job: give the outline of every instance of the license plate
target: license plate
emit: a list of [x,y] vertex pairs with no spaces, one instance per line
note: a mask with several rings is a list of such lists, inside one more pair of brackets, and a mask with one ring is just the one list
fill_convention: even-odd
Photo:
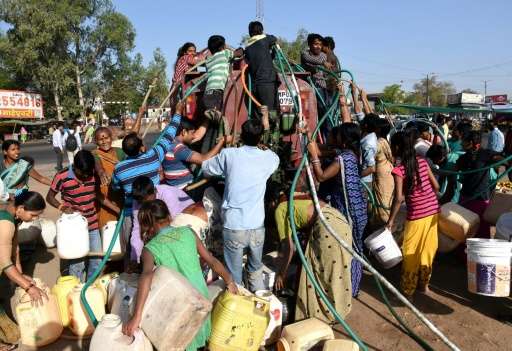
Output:
[[279,102],[280,106],[293,106],[293,99],[289,91],[287,90],[279,90],[278,93]]

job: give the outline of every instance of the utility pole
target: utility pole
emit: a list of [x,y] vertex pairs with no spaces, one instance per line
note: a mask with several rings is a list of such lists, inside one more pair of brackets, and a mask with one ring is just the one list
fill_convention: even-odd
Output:
[[426,104],[429,108],[430,107],[429,90],[429,74],[427,74],[426,77]]
[[483,81],[484,85],[484,100],[487,95],[487,83],[492,81],[489,80],[485,80]]
[[256,20],[262,22],[263,24],[264,20],[264,15],[263,0],[256,0]]
[[426,104],[429,108],[431,106],[429,92],[430,94],[430,83],[429,76],[432,76],[432,80],[435,73],[431,72],[426,74]]

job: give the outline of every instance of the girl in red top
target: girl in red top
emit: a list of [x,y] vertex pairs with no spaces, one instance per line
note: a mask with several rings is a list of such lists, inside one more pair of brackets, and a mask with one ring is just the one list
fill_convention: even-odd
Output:
[[391,140],[391,147],[394,158],[400,159],[400,164],[392,170],[395,184],[395,194],[387,227],[391,228],[403,201],[405,200],[407,209],[407,218],[404,231],[404,239],[402,247],[403,259],[401,281],[400,285],[404,294],[410,298],[414,293],[416,289],[424,293],[428,292],[428,286],[431,275],[433,262],[438,246],[438,235],[437,231],[438,221],[439,205],[436,194],[439,190],[439,186],[432,172],[425,159],[417,156],[414,147],[417,131],[410,129],[394,134]]

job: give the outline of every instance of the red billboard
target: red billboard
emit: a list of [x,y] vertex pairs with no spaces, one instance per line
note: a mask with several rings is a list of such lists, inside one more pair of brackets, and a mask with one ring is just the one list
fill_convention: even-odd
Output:
[[485,101],[486,103],[499,104],[507,104],[508,102],[508,97],[506,94],[502,94],[500,95],[496,95],[486,96]]

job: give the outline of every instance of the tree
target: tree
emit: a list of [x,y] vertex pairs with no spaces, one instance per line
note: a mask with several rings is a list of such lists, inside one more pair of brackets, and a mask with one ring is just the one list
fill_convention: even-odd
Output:
[[149,64],[146,70],[145,74],[142,94],[144,94],[148,87],[156,77],[157,79],[156,86],[152,90],[151,95],[148,101],[148,105],[160,105],[163,100],[165,99],[168,94],[169,90],[169,81],[167,77],[166,71],[167,67],[167,62],[160,48],[157,48],[153,53],[153,60]]
[[2,41],[0,48],[0,56],[7,58],[8,63],[17,75],[31,80],[35,88],[41,90],[43,94],[53,95],[55,105],[58,118],[62,120],[60,96],[72,83],[69,74],[73,67],[67,52],[68,34],[66,16],[59,15],[58,11],[64,8],[66,4],[49,0],[0,0],[0,19],[11,26],[7,31],[7,40]]
[[[405,102],[406,98],[406,92],[402,90],[401,85],[397,84],[393,84],[388,86],[384,87],[381,97],[381,100],[386,103],[396,104],[400,104]],[[394,107],[386,110],[390,113],[395,114],[405,114],[407,111],[401,108]]]
[[405,101],[406,93],[401,89],[401,85],[397,84],[395,84],[384,87],[381,99],[385,102],[395,104],[402,103]]
[[444,81],[438,81],[437,76],[431,76],[427,82],[427,78],[423,79],[419,82],[414,84],[413,89],[413,93],[409,95],[406,99],[407,102],[419,105],[427,105],[427,89],[428,91],[428,95],[431,105],[436,106],[446,106],[446,96],[452,94],[456,92],[455,88],[452,82]]
[[470,88],[465,88],[467,89],[464,89],[460,92],[463,93],[478,94],[478,92]]
[[74,71],[81,116],[85,117],[85,104],[82,83],[84,74],[86,79],[93,79],[99,76],[98,68],[102,63],[111,64],[127,54],[134,46],[135,31],[129,20],[123,15],[115,11],[110,0],[84,0],[77,2],[72,2],[73,9],[68,16],[72,40],[69,47],[71,57],[74,64]]
[[280,37],[278,38],[278,42],[283,52],[288,58],[290,60],[296,63],[300,63],[301,52],[305,49],[307,45],[307,41],[308,31],[302,28],[298,32],[296,37],[293,41],[289,41],[284,38]]

